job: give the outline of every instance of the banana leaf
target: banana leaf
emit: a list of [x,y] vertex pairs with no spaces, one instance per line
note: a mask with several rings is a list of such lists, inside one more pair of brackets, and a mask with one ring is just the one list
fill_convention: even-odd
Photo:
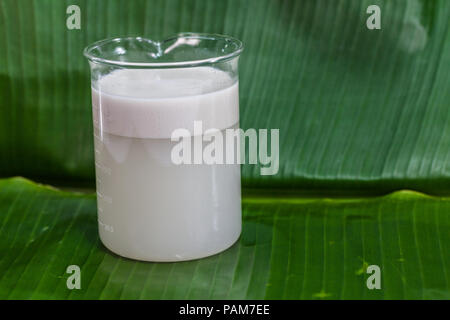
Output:
[[[228,250],[206,259],[177,263],[150,263],[133,261],[114,255],[103,246],[98,238],[95,195],[61,191],[52,187],[36,184],[23,178],[0,179],[0,299],[231,299],[450,299],[450,214],[450,198],[441,198],[410,191],[402,191],[380,197],[362,198],[314,198],[278,197],[246,195],[243,199],[243,232],[237,243]],[[79,265],[81,273],[80,289],[68,289],[67,282],[70,275],[66,271],[69,265]],[[377,265],[380,269],[380,289],[368,289],[368,266]]]
[[[246,48],[240,62],[241,127],[246,128],[280,128],[280,171],[275,176],[260,176],[258,166],[246,165],[242,170],[244,186],[255,188],[276,187],[318,191],[337,190],[350,193],[382,193],[405,188],[436,194],[448,193],[450,189],[450,107],[449,73],[450,57],[450,2],[446,0],[284,0],[238,0],[216,1],[194,0],[156,0],[152,1],[100,0],[0,0],[0,176],[21,175],[71,184],[94,184],[94,170],[90,97],[89,68],[81,52],[86,45],[103,38],[137,35],[158,40],[178,32],[203,32],[229,34],[244,41]],[[381,7],[381,30],[370,30],[366,28],[367,8],[371,3]],[[68,5],[79,5],[81,12],[81,30],[66,28]]]

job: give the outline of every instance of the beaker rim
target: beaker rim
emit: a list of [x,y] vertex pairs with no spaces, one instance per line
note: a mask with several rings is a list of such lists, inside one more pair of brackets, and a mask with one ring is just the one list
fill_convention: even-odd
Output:
[[[192,67],[209,65],[230,60],[240,55],[244,48],[242,41],[230,36],[211,33],[196,33],[187,32],[176,34],[161,41],[156,41],[137,36],[117,37],[100,40],[89,45],[84,49],[83,54],[89,61],[114,66],[126,68],[175,68]],[[221,40],[232,46],[230,51],[225,53],[223,48],[223,54],[217,54],[213,56],[201,59],[190,59],[178,61],[143,62],[141,61],[125,61],[117,59],[105,58],[94,52],[101,47],[113,43],[118,43],[126,41],[132,41],[145,42],[152,45],[161,47],[164,44],[178,39],[211,40],[221,41]]]

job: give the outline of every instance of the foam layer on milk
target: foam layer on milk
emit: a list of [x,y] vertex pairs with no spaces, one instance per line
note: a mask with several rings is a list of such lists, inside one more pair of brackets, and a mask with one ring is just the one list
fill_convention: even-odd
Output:
[[98,80],[92,88],[92,100],[94,125],[102,131],[121,136],[141,138],[169,138],[175,129],[183,128],[187,129],[193,133],[194,121],[202,120],[203,130],[214,128],[221,130],[232,126],[239,121],[238,82],[232,80],[227,73],[210,67],[197,67],[195,68],[165,69],[128,69],[116,70]]

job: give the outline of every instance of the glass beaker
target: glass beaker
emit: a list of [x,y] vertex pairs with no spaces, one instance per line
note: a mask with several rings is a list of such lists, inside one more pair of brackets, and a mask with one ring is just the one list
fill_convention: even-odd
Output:
[[[185,33],[159,42],[137,37],[118,38],[99,41],[87,47],[83,54],[90,60],[92,99],[99,234],[104,245],[119,256],[148,261],[181,261],[205,257],[225,250],[238,239],[241,231],[241,191],[239,162],[225,161],[225,148],[230,141],[220,143],[219,138],[226,135],[227,130],[239,129],[238,58],[244,47],[239,40],[222,35]],[[213,150],[205,160],[206,150]],[[232,152],[239,153],[239,145]],[[222,162],[217,155],[224,157]]]

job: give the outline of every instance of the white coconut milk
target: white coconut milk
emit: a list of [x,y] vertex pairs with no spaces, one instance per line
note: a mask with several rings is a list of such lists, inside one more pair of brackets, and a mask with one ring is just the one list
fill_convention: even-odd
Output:
[[176,142],[170,141],[171,133],[178,128],[186,128],[192,132],[194,121],[202,121],[204,130],[211,128],[222,130],[239,126],[238,83],[229,78],[226,73],[209,67],[154,70],[135,69],[116,70],[100,79],[92,90],[99,229],[102,242],[112,251],[122,256],[147,261],[175,261],[195,259],[215,254],[231,246],[239,237],[241,229],[241,205],[240,168],[238,164],[210,165],[206,164],[176,165],[171,161],[171,151]]

